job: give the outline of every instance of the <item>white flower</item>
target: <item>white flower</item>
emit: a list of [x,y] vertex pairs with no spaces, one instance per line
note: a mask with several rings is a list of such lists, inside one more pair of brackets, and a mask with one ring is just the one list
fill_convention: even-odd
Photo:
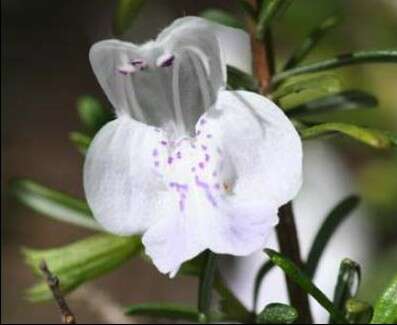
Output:
[[90,61],[99,82],[116,111],[117,118],[102,128],[94,139],[87,154],[84,170],[84,186],[88,202],[97,220],[110,232],[122,235],[143,234],[143,243],[147,253],[161,272],[175,275],[181,264],[207,249],[219,254],[248,255],[264,247],[268,235],[278,221],[277,211],[280,206],[293,198],[301,186],[302,152],[300,138],[289,120],[275,104],[260,95],[245,91],[226,91],[226,59],[232,64],[234,53],[223,55],[218,35],[222,33],[234,33],[236,41],[247,41],[247,35],[243,32],[213,24],[199,18],[187,17],[177,20],[154,40],[139,46],[115,40],[102,41],[94,45],[90,52]]

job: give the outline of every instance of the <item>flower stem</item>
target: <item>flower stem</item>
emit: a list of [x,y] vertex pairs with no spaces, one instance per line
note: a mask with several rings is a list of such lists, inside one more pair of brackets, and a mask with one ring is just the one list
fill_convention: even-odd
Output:
[[[248,17],[248,29],[251,37],[251,41],[253,60],[253,68],[259,83],[261,95],[266,95],[270,89],[275,66],[272,42],[272,35],[270,29],[266,31],[263,40],[258,40],[256,32],[256,24],[251,17]],[[276,229],[281,253],[291,259],[298,267],[302,267],[303,265],[300,253],[300,247],[292,207],[292,203],[290,202],[279,209],[280,222]],[[296,284],[286,276],[287,285],[290,302],[299,312],[299,323],[313,323],[309,304],[308,295]],[[253,8],[257,9],[258,5],[257,0],[247,0]]]
[[215,277],[216,273],[216,256],[217,255],[208,250],[207,254],[206,262],[202,270],[200,277],[199,289],[198,296],[198,309],[200,317],[200,323],[209,323],[209,314],[211,302],[212,292]]

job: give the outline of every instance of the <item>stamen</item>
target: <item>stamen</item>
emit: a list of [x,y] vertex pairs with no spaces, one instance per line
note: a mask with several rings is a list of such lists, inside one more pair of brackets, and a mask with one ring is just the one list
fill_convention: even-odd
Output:
[[[204,107],[207,111],[209,109],[211,101],[210,96],[207,77],[209,76],[209,70],[205,65],[205,63],[207,63],[202,56],[202,53],[198,52],[196,48],[188,48],[192,51],[190,53],[188,52],[193,61],[193,64],[196,71],[202,96]],[[200,122],[200,125],[202,125],[206,123],[206,122],[203,118]],[[204,72],[203,69],[201,63],[204,65]]]
[[179,59],[173,67],[172,76],[172,85],[173,99],[175,114],[175,119],[176,125],[181,133],[184,134],[186,133],[186,126],[185,126],[183,117],[180,94],[179,79],[180,60]]
[[146,69],[148,65],[147,64],[144,59],[139,58],[135,58],[137,59],[130,60],[130,64],[134,66],[135,68],[136,66],[139,70],[143,70]]
[[156,62],[156,66],[159,67],[168,67],[172,65],[174,61],[175,57],[174,55],[167,53],[165,53],[157,58]]
[[117,70],[118,72],[126,76],[130,74],[132,74],[136,72],[136,70],[134,66],[130,64],[124,64],[119,66],[118,65]]

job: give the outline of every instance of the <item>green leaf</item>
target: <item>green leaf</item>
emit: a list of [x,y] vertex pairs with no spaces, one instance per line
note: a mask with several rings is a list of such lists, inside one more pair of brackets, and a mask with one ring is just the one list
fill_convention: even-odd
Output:
[[113,114],[103,108],[99,100],[94,97],[90,96],[83,96],[78,99],[77,104],[77,108],[79,115],[81,121],[86,128],[90,135],[94,135],[97,131],[109,121],[113,118]]
[[[340,91],[341,85],[340,79],[336,75],[332,74],[323,75],[307,78],[289,83],[282,86],[272,93],[273,100],[279,100],[282,98],[306,92],[307,94],[314,93],[319,94],[323,96],[330,93],[334,93]],[[309,100],[306,97],[304,100],[305,101]]]
[[84,133],[78,132],[74,131],[76,132],[71,132],[69,135],[70,140],[71,140],[80,152],[84,155],[85,155],[92,140],[92,138]]
[[51,189],[29,179],[15,179],[10,182],[10,191],[17,199],[21,203],[35,211],[58,220],[70,223],[94,230],[103,230],[101,226],[92,218],[92,215],[88,206],[85,202],[58,191]]
[[374,316],[371,322],[373,324],[397,324],[397,274],[393,279],[389,286],[387,287],[385,291],[381,296],[376,303],[374,310]]
[[257,15],[257,11],[256,8],[253,7],[251,3],[250,3],[246,0],[237,0],[237,2],[239,6],[244,12],[245,13],[249,16],[254,20],[256,20]]
[[227,66],[227,74],[228,86],[230,89],[237,90],[241,90],[241,89],[250,91],[257,92],[259,88],[257,80],[250,75],[238,69],[231,66]]
[[[344,259],[341,263],[338,276],[337,282],[334,293],[334,298],[333,302],[336,308],[340,310],[345,310],[345,305],[348,300],[356,295],[360,285],[361,279],[361,270],[360,265],[349,259]],[[334,324],[338,320],[331,315],[330,319],[330,323]]]
[[329,241],[339,226],[352,212],[359,204],[360,200],[357,196],[352,195],[348,197],[342,201],[329,213],[317,234],[314,240],[311,248],[309,253],[306,265],[306,272],[309,277],[313,278],[320,259]]
[[212,21],[230,27],[244,29],[244,25],[241,20],[238,19],[231,14],[226,11],[219,9],[208,9],[204,11],[198,15],[210,21]]
[[206,261],[206,255],[204,254],[199,254],[197,257],[182,264],[182,265],[178,272],[178,275],[192,276],[196,276],[199,277]]
[[289,5],[294,1],[292,0],[270,0],[268,1],[263,1],[262,5],[260,9],[257,25],[256,35],[258,39],[263,39],[265,35],[266,31],[270,26],[272,22],[275,17],[280,15],[280,12],[284,12]]
[[303,42],[293,53],[284,66],[283,70],[287,70],[293,68],[306,58],[307,56],[316,46],[327,33],[332,29],[336,27],[341,20],[340,15],[332,15],[327,18],[318,26],[310,32],[308,36]]
[[397,146],[397,135],[390,133],[390,132],[367,128],[345,123],[326,123],[313,126],[300,130],[301,137],[305,140],[318,137],[322,135],[328,135],[334,133],[340,133],[350,137],[356,140],[378,149],[388,149],[394,146]]
[[128,30],[134,20],[139,13],[141,9],[145,2],[145,0],[118,0],[114,16],[113,27],[113,31],[116,36],[120,36],[121,35]]
[[372,95],[359,90],[348,90],[327,96],[315,99],[290,108],[285,113],[290,117],[303,117],[309,115],[321,113],[328,113],[332,111],[347,110],[364,109],[372,108],[378,105],[377,99]]
[[192,322],[197,322],[199,313],[198,313],[197,309],[191,306],[173,303],[145,303],[141,304],[132,305],[127,307],[126,314],[132,316],[141,316],[163,318],[175,320],[184,320]]
[[229,320],[238,321],[242,323],[250,323],[254,319],[254,315],[249,312],[245,307],[235,296],[230,290],[229,288],[225,286],[224,282],[218,272],[215,277],[214,287],[221,298],[220,301],[221,311],[225,316],[224,320]]
[[298,313],[296,309],[291,306],[285,304],[277,303],[273,303],[266,306],[263,311],[258,314],[257,319],[257,323],[262,324],[291,324],[296,321],[298,317]]
[[299,66],[282,72],[275,75],[272,80],[273,87],[277,86],[280,82],[292,77],[303,74],[308,73],[318,72],[350,65],[365,63],[397,63],[397,50],[391,49],[389,50],[366,51],[343,54],[333,58],[323,61],[311,64]]
[[290,260],[279,253],[270,249],[265,249],[265,251],[272,261],[275,264],[281,268],[287,275],[287,276],[303,289],[306,293],[310,294],[316,301],[328,311],[330,315],[340,323],[346,323],[346,320],[344,316],[321,291],[317,288],[306,274],[302,271]]
[[346,315],[346,317],[351,324],[369,324],[369,323],[372,318],[373,313],[373,309],[371,305],[365,302],[353,298],[349,299],[348,299],[345,305]]
[[261,284],[266,275],[273,269],[274,265],[271,261],[266,261],[261,267],[258,271],[255,278],[254,289],[254,299],[253,310],[257,310],[259,291]]
[[211,302],[213,286],[216,273],[216,256],[217,255],[208,250],[205,264],[200,277],[198,297],[198,309],[201,317],[203,317],[208,320]]
[[[140,237],[136,236],[128,237],[122,237],[106,234],[99,234],[63,247],[44,250],[24,249],[23,252],[27,264],[30,265],[34,273],[41,274],[39,267],[40,261],[45,260],[49,268],[59,278],[61,291],[65,294],[76,288],[83,283],[93,279],[111,271],[119,266],[141,251],[141,244]],[[32,301],[42,301],[51,299],[52,295],[45,281],[41,281],[36,285],[29,289],[27,293],[27,298]]]

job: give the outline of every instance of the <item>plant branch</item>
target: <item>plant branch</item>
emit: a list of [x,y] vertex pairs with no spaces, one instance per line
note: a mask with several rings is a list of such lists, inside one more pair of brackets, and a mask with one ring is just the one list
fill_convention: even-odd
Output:
[[[290,202],[280,208],[279,212],[280,222],[276,229],[279,244],[281,253],[291,259],[298,268],[303,269],[303,264],[300,253],[300,249],[296,226],[291,202]],[[309,324],[313,322],[309,305],[308,296],[298,285],[285,275],[290,302],[299,312],[299,322]]]
[[[265,31],[263,40],[257,39],[256,24],[252,17],[248,17],[248,28],[250,33],[253,59],[253,69],[258,80],[261,94],[264,95],[269,91],[271,78],[274,72],[274,59],[270,27]],[[280,248],[282,254],[289,257],[299,267],[304,267],[300,255],[300,250],[292,207],[292,203],[288,204],[280,208],[279,214],[280,216],[280,222],[277,228],[277,232]],[[297,285],[286,276],[286,280],[291,304],[299,310],[299,320],[303,323],[312,323],[312,318],[307,294]],[[253,8],[258,9],[257,0],[247,0]]]
[[[271,80],[272,73],[271,69],[272,65],[269,65],[269,52],[265,45],[267,37],[269,39],[269,33],[265,33],[264,39],[263,41],[257,38],[256,23],[250,15],[247,19],[247,25],[251,40],[251,47],[253,62],[253,70],[258,81],[259,85],[259,91],[261,94],[265,94],[268,92]],[[257,0],[246,0],[253,8],[257,9]]]
[[46,261],[42,260],[40,264],[40,269],[46,278],[47,283],[59,308],[62,315],[62,323],[67,324],[76,324],[76,319],[74,315],[68,306],[62,294],[61,290],[59,286],[59,279],[49,271]]

